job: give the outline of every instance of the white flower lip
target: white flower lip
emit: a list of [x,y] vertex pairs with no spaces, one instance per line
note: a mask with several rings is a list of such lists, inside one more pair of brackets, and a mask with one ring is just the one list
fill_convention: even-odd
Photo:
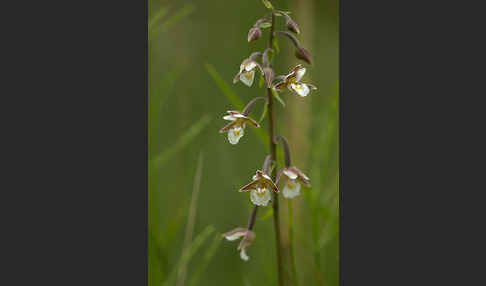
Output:
[[243,137],[244,133],[244,129],[243,127],[239,125],[236,125],[229,130],[228,131],[228,139],[230,143],[234,145],[238,143],[241,137]]
[[300,195],[300,190],[301,186],[299,182],[293,180],[289,180],[285,185],[283,191],[283,196],[290,199]]
[[253,204],[260,206],[266,206],[270,200],[271,198],[270,192],[268,189],[264,188],[263,190],[263,194],[262,195],[262,190],[253,189],[250,194],[250,199]]
[[310,90],[308,86],[306,84],[296,83],[292,83],[291,86],[292,90],[296,92],[299,96],[303,97],[307,96]]
[[251,71],[244,72],[240,74],[240,81],[241,81],[246,85],[250,87],[251,87],[254,81],[255,73],[255,71],[253,70],[249,70]]
[[240,254],[240,258],[245,261],[248,261],[249,259],[248,254],[247,256],[246,252],[244,248],[242,250],[241,248]]

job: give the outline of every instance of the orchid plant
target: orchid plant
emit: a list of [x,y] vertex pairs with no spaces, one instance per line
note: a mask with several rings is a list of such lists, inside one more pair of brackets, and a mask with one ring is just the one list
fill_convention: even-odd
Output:
[[[257,97],[250,101],[242,111],[231,110],[222,118],[231,122],[220,130],[221,133],[228,132],[228,141],[234,145],[238,143],[243,135],[247,122],[259,128],[260,124],[248,116],[255,103],[259,101],[265,101],[268,118],[267,122],[269,137],[269,153],[266,157],[262,169],[257,170],[250,183],[241,187],[240,192],[249,192],[251,201],[254,205],[246,228],[238,227],[224,234],[227,240],[232,241],[242,238],[238,248],[241,259],[248,261],[247,249],[255,239],[256,235],[253,229],[258,208],[267,206],[270,202],[272,203],[276,242],[279,285],[283,285],[284,267],[282,262],[283,248],[280,243],[279,199],[280,189],[278,185],[279,181],[283,182],[282,196],[286,199],[292,199],[300,195],[301,183],[310,187],[310,179],[299,169],[291,164],[291,154],[287,139],[283,136],[275,136],[274,96],[279,99],[278,92],[282,93],[287,89],[291,94],[301,97],[307,97],[312,91],[318,89],[315,85],[301,81],[307,69],[301,64],[294,67],[287,74],[274,77],[275,73],[272,67],[272,62],[274,58],[275,37],[280,35],[290,39],[296,49],[295,54],[296,58],[312,65],[312,56],[300,43],[294,34],[300,34],[300,28],[290,16],[288,12],[278,10],[267,0],[262,0],[264,5],[269,9],[270,13],[257,21],[250,29],[248,33],[248,42],[255,41],[262,37],[262,29],[269,28],[268,47],[262,52],[254,52],[240,64],[239,71],[233,79],[233,83],[241,82],[251,88],[257,73],[261,74],[266,84],[266,97]],[[283,150],[285,165],[279,170],[276,158],[276,148],[280,141]],[[276,17],[282,17],[285,21],[285,26],[289,31],[276,31]],[[293,279],[296,284],[295,266],[291,252],[291,265],[294,275]]]

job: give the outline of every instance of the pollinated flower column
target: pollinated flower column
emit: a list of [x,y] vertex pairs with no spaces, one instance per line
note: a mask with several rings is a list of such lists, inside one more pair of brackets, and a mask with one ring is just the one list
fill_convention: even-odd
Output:
[[[255,174],[247,184],[240,188],[240,192],[249,193],[249,199],[254,206],[249,219],[247,228],[238,227],[224,234],[225,238],[230,241],[242,239],[237,249],[240,253],[240,257],[245,261],[250,260],[246,250],[256,238],[256,234],[253,230],[258,207],[267,207],[271,201],[273,207],[277,257],[278,277],[279,285],[284,285],[284,271],[290,267],[283,267],[282,256],[282,248],[280,244],[280,227],[278,201],[280,192],[286,200],[300,196],[302,183],[310,188],[310,179],[299,169],[291,164],[291,152],[286,138],[275,134],[276,126],[274,104],[274,97],[281,101],[279,93],[305,98],[313,91],[317,89],[315,85],[302,81],[307,69],[301,64],[291,68],[287,74],[276,76],[271,64],[276,58],[276,37],[282,37],[291,41],[295,47],[295,57],[311,65],[313,57],[301,44],[294,34],[300,34],[300,28],[290,16],[288,12],[275,9],[268,0],[261,1],[269,11],[267,15],[257,20],[249,30],[247,37],[249,43],[262,38],[265,29],[269,30],[268,37],[268,47],[263,51],[255,51],[242,61],[238,71],[233,80],[234,84],[241,82],[250,88],[253,84],[256,76],[260,75],[264,80],[266,92],[266,97],[256,97],[250,101],[242,111],[230,110],[222,119],[231,121],[221,129],[220,133],[227,133],[229,143],[235,145],[240,142],[248,122],[256,128],[260,128],[260,123],[248,116],[252,108],[259,101],[265,102],[267,118],[265,124],[268,128],[269,140],[269,149],[261,170],[256,170]],[[285,158],[285,163],[281,167],[276,159],[276,147],[279,142],[282,147]],[[291,261],[291,272],[288,276],[297,284],[294,261]],[[283,26],[290,31],[276,31],[279,17],[282,21]],[[278,185],[280,180],[284,186],[281,193]]]

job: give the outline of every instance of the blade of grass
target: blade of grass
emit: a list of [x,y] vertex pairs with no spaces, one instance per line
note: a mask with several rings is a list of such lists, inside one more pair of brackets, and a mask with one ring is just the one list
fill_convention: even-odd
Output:
[[204,115],[199,121],[194,124],[178,139],[176,143],[157,156],[153,159],[149,161],[149,166],[154,167],[150,169],[155,169],[161,166],[166,163],[169,159],[191,142],[203,129],[207,126],[211,119],[208,115]]
[[167,7],[163,7],[154,15],[156,16],[151,17],[148,27],[150,29],[152,29],[154,25],[166,15],[168,11]]
[[177,272],[179,268],[179,265],[184,264],[189,262],[192,257],[199,249],[202,245],[207,239],[216,229],[211,225],[209,225],[200,233],[196,236],[191,245],[188,251],[181,256],[177,266],[173,268],[170,274],[167,279],[162,285],[167,286],[173,285],[175,281]]
[[[185,235],[183,247],[183,257],[188,252],[191,242],[194,229],[196,211],[197,209],[197,202],[199,194],[203,164],[203,156],[201,152],[199,155],[196,172],[194,179],[193,189],[187,222]],[[177,283],[178,286],[183,286],[185,283],[187,264],[182,262],[179,267]]]
[[195,9],[195,5],[191,3],[186,3],[185,5],[171,16],[163,23],[160,25],[152,26],[149,31],[151,32],[150,35],[152,37],[161,32],[165,32],[167,31],[174,25],[186,17],[193,13]]
[[210,246],[207,250],[203,258],[202,262],[194,273],[190,285],[192,286],[196,286],[200,280],[202,275],[205,271],[215,253],[219,246],[222,240],[222,237],[220,233],[217,233],[214,237],[212,242]]
[[[205,65],[206,69],[212,78],[220,89],[226,96],[231,103],[239,110],[243,110],[244,104],[242,100],[237,96],[235,92],[233,92],[229,86],[211,64],[207,63]],[[263,144],[267,147],[269,141],[267,133],[260,128],[250,128],[260,139]]]

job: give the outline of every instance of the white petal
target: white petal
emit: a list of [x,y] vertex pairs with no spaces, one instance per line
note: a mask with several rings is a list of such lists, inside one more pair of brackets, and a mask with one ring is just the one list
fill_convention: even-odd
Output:
[[226,239],[230,241],[233,241],[240,238],[241,237],[245,235],[245,232],[237,232],[232,234],[224,237],[226,238]]
[[266,179],[271,181],[271,178],[267,175],[266,174],[262,174],[262,177]]
[[241,126],[237,125],[236,125],[228,131],[228,139],[231,144],[237,144],[242,136],[244,135],[244,130]]
[[251,191],[250,198],[253,204],[260,206],[266,206],[270,200],[271,198],[270,192],[268,189],[264,189],[263,193],[263,195],[261,189],[259,193],[259,191],[254,189],[254,190]]
[[255,62],[251,62],[249,63],[245,66],[245,70],[247,71],[251,71],[252,70],[256,67],[256,63]]
[[248,72],[243,72],[240,76],[240,81],[241,81],[248,86],[249,86],[250,88],[253,83],[255,75],[255,71],[253,70]]
[[247,261],[249,260],[249,258],[247,254],[246,253],[245,249],[243,248],[240,253],[240,256],[242,260]]
[[232,115],[227,115],[222,118],[225,120],[233,121],[236,120],[236,117]]
[[295,83],[297,84],[292,83],[291,86],[292,90],[296,92],[299,96],[303,97],[307,96],[307,95],[309,92],[310,91],[308,86],[304,84]]
[[288,180],[288,182],[286,183],[282,192],[283,192],[283,196],[286,198],[292,198],[298,196],[300,193],[300,183],[297,182],[293,180]]
[[298,177],[298,176],[299,175],[294,172],[290,170],[286,169],[283,172],[289,179],[294,180]]
[[299,82],[302,78],[304,75],[306,71],[306,69],[304,68],[302,68],[296,71],[296,81]]

